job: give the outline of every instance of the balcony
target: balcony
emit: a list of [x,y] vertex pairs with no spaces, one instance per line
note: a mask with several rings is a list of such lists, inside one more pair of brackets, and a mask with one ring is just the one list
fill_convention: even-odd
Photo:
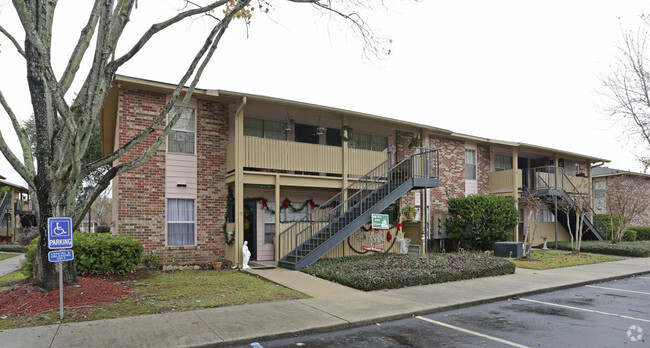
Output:
[[[254,137],[244,135],[244,160],[243,167],[272,171],[322,173],[342,175],[343,171],[343,147],[303,143]],[[348,167],[347,171],[349,175],[358,176],[362,175],[386,160],[388,153],[350,148],[347,151],[347,161]],[[235,150],[235,141],[228,143],[226,150],[226,167],[228,172],[234,171],[236,165]]]
[[572,193],[580,193],[589,194],[589,178],[574,176],[569,176],[564,174],[564,168],[558,167],[540,167],[524,170],[518,169],[515,177],[517,181],[516,185],[513,184],[513,170],[507,170],[489,173],[489,182],[490,192],[495,194],[504,193],[512,193],[513,187],[519,189],[526,188],[524,189],[549,190],[560,190]]

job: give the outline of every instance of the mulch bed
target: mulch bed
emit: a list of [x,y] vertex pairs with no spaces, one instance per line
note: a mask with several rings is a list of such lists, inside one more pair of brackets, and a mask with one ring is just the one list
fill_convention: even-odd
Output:
[[[78,282],[73,285],[63,285],[63,302],[65,308],[81,308],[86,307],[90,308],[100,303],[119,300],[133,295],[133,290],[122,283],[145,278],[149,276],[149,272],[144,269],[123,276],[118,274],[106,275],[86,275],[80,276]],[[31,284],[30,280],[24,280],[17,283],[9,290],[0,292],[0,318],[24,315],[31,315],[59,309],[59,287],[47,292]]]

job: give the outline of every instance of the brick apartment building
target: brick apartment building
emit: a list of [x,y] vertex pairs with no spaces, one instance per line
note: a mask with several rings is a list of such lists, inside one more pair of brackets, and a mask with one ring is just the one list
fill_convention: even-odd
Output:
[[[113,233],[130,235],[144,244],[146,252],[158,253],[164,264],[201,264],[221,256],[240,263],[242,243],[247,240],[253,259],[292,268],[316,258],[348,255],[372,248],[387,250],[395,246],[388,233],[369,230],[367,214],[383,211],[397,211],[406,205],[429,208],[419,222],[403,229],[412,244],[424,253],[427,238],[444,238],[444,234],[432,220],[447,212],[446,200],[451,197],[488,193],[520,197],[523,188],[533,187],[544,194],[556,194],[576,190],[591,196],[591,168],[608,160],[528,144],[480,138],[421,124],[334,108],[274,98],[220,90],[196,90],[189,105],[165,142],[146,165],[120,175],[113,182],[113,219],[116,225]],[[173,89],[172,85],[118,75],[109,94],[102,116],[103,153],[107,154],[125,144],[149,124],[163,109]],[[566,230],[549,211],[534,218],[542,225],[537,235],[565,240],[569,237]],[[118,160],[118,164],[139,156],[162,133],[162,124],[140,144]],[[397,222],[393,214],[390,235],[397,236]],[[522,211],[522,222],[528,217]]]

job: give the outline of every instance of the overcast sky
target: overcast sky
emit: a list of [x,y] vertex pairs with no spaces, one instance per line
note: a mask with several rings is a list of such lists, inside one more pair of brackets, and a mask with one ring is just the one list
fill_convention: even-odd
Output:
[[[643,153],[606,114],[598,76],[608,73],[616,53],[616,45],[621,36],[621,28],[634,29],[640,25],[639,16],[650,9],[650,4],[642,1],[424,1],[389,1],[389,8],[378,7],[363,14],[370,24],[393,41],[390,56],[382,61],[362,59],[361,43],[344,24],[321,15],[309,6],[277,1],[268,16],[257,13],[247,29],[241,21],[231,24],[209,68],[199,84],[201,88],[230,90],[313,103],[421,123],[481,137],[529,143],[610,159],[609,167],[641,171],[634,155]],[[119,74],[172,83],[179,79],[194,48],[201,43],[200,33],[209,29],[210,20],[199,19],[176,26],[173,31],[152,42],[134,59],[120,70]],[[22,120],[31,114],[25,78],[24,63],[4,36],[0,36],[0,89]],[[61,73],[82,26],[89,1],[60,1],[54,28],[53,66]],[[160,19],[179,2],[168,0],[140,0],[126,32],[131,43],[154,20]],[[0,23],[23,41],[16,15],[9,0],[0,0]],[[0,109],[0,129],[13,149],[20,151],[6,113]],[[6,160],[0,156],[0,174],[19,184],[23,181],[10,168]]]

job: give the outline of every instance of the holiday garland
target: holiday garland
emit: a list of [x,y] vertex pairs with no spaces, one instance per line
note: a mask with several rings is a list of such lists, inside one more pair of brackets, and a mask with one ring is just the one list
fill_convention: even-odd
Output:
[[228,219],[231,214],[234,201],[234,195],[231,188],[229,186],[228,188],[228,192],[226,204],[226,210],[223,228],[225,240],[226,245],[230,246],[234,243],[235,239],[235,236],[233,232],[229,238],[229,234],[227,230],[227,223]]

